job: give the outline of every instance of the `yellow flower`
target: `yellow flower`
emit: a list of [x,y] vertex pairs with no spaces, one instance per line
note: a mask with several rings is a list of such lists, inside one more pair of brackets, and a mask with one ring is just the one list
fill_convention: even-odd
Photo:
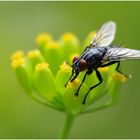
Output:
[[45,48],[58,48],[59,46],[58,42],[54,41],[50,41],[49,43],[45,45]]
[[29,51],[27,55],[29,59],[32,59],[38,57],[40,55],[40,51],[38,50],[31,50],[33,51]]
[[42,33],[40,34],[36,37],[36,43],[39,45],[45,44],[52,40],[51,34],[50,36],[48,33]]
[[20,50],[18,51],[16,51],[16,52],[12,54],[11,59],[11,60],[15,60],[23,57],[24,56],[24,52]]
[[69,83],[69,86],[74,89],[77,89],[78,88],[80,84],[80,80],[79,79],[75,79],[73,82]]
[[62,38],[64,41],[68,41],[68,42],[72,41],[75,37],[75,35],[74,34],[69,32],[70,33],[67,33],[63,34]]
[[13,60],[11,64],[12,68],[17,68],[25,64],[25,60],[22,58],[17,59]]
[[71,68],[65,61],[60,67],[61,71],[65,72],[63,73],[67,73],[71,72]]
[[41,71],[47,69],[49,65],[48,64],[48,63],[43,62],[38,64],[37,64],[35,68],[36,71]]

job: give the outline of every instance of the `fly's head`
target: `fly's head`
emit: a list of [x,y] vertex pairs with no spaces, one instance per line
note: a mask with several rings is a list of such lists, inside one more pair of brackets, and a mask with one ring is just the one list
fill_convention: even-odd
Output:
[[68,81],[65,85],[65,88],[70,80],[70,82],[72,82],[76,79],[80,72],[81,72],[87,69],[87,64],[86,60],[82,59],[84,58],[78,57],[77,56],[73,58],[72,71],[72,73]]
[[72,68],[75,74],[76,73],[80,73],[80,72],[85,70],[87,68],[87,64],[86,60],[83,59],[83,58],[76,56],[73,58],[73,63]]

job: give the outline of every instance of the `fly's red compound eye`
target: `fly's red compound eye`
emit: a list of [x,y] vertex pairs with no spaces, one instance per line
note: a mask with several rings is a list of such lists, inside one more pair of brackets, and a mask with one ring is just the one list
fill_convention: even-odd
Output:
[[79,62],[79,69],[82,71],[86,69],[87,67],[87,62],[83,59],[82,58]]
[[73,59],[73,63],[80,58],[78,57],[80,56],[75,56]]

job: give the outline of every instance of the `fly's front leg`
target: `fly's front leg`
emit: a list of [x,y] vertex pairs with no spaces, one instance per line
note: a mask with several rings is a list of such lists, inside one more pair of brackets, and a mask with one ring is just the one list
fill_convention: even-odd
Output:
[[65,87],[67,87],[68,83],[72,78],[74,74],[74,73],[73,69],[70,77],[68,81],[66,82]]
[[95,85],[91,87],[90,87],[83,100],[82,104],[85,104],[86,100],[87,97],[91,90],[93,89],[102,83],[103,81],[102,77],[100,73],[97,69],[95,69],[96,75],[99,80],[99,81],[100,82]]
[[77,90],[75,94],[75,96],[76,96],[80,95],[78,94],[81,87],[85,80],[87,75],[91,74],[93,72],[90,68],[85,74],[80,85]]

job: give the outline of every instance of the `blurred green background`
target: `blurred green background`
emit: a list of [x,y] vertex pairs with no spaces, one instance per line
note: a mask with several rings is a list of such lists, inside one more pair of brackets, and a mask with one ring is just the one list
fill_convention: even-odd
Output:
[[[11,53],[17,50],[23,50],[27,51],[36,47],[35,41],[34,41],[37,34],[43,32],[48,32],[54,36],[57,39],[65,32],[69,31],[75,33],[80,38],[81,42],[86,38],[89,32],[99,28],[103,23],[109,20],[114,20],[117,24],[117,34],[114,43],[123,44],[127,47],[135,49],[140,49],[140,15],[139,17],[140,9],[140,2],[0,2],[0,138],[55,138],[59,134],[64,122],[64,115],[47,107],[43,106],[29,98],[20,87],[10,66],[10,60],[9,60]],[[140,61],[134,61],[122,62],[123,71],[128,74],[132,74],[133,78],[125,83],[123,87],[121,100],[119,104],[109,109],[85,115],[81,116],[76,119],[70,134],[70,138],[140,138],[140,65]]]

